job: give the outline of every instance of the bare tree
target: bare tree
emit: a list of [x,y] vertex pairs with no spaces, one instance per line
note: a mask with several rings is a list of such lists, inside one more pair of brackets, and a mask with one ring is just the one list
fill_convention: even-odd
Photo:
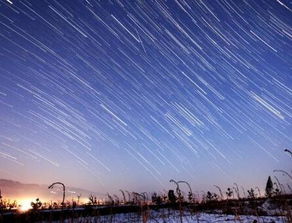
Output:
[[56,182],[52,184],[48,187],[48,189],[52,189],[54,186],[55,185],[60,184],[58,185],[62,185],[63,189],[63,194],[62,207],[65,205],[65,201],[64,203],[65,199],[65,185],[63,183],[59,182]]
[[128,191],[124,191],[127,193],[128,197],[128,202],[131,202],[131,193]]
[[259,196],[260,197],[261,197],[261,193],[259,187],[256,186],[255,188],[258,190]]
[[237,198],[240,199],[240,195],[239,188],[237,183],[234,183],[235,186],[234,189],[237,195]]
[[280,189],[279,193],[281,194],[283,191],[285,194],[285,189],[283,185],[284,184],[281,184],[279,180],[275,175],[274,178],[275,178]]
[[243,192],[244,198],[246,198],[246,195],[245,190],[243,186],[241,186],[241,188]]
[[124,191],[120,189],[121,194],[122,193],[124,204],[126,204],[126,199]]
[[192,202],[193,198],[193,194],[192,189],[190,185],[187,181],[179,181],[176,183],[180,184],[178,183],[184,183],[188,186],[189,190],[189,192],[188,196],[189,202]]
[[178,195],[178,196],[180,200],[182,196],[181,191],[179,185],[180,184],[176,181],[172,179],[168,182],[170,182],[176,184],[176,191]]
[[77,197],[77,204],[79,205],[81,194],[78,194]]
[[179,203],[180,217],[180,221],[181,223],[183,222],[182,217],[182,204],[181,206],[182,199],[181,190],[180,192],[179,184],[178,182],[172,179],[168,182],[176,184],[176,191],[178,195]]
[[221,199],[222,201],[223,199],[223,195],[222,191],[220,187],[216,185],[213,186],[216,187],[219,191]]

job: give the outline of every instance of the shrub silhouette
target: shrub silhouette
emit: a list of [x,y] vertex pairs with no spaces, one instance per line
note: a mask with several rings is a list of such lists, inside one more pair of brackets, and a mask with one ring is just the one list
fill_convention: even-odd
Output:
[[168,199],[170,203],[175,203],[177,198],[176,197],[174,193],[174,190],[169,190],[168,193]]
[[227,188],[226,194],[227,196],[227,198],[231,198],[233,194],[233,192],[231,188]]
[[255,196],[255,192],[253,188],[252,188],[246,192],[248,192],[248,198],[253,199],[255,199],[256,195]]
[[157,205],[161,205],[162,204],[162,200],[161,196],[157,195],[157,193],[153,193],[152,197],[151,198],[152,202]]
[[40,198],[36,198],[36,202],[31,202],[31,208],[32,206],[33,210],[37,210],[41,208],[42,204],[42,202],[38,199]]

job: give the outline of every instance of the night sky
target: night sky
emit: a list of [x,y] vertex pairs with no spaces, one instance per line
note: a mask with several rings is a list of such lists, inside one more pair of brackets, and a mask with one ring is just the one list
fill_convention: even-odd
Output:
[[190,181],[194,191],[202,191],[216,184],[226,188],[235,182],[247,188],[253,186],[264,187],[268,176],[276,175],[286,184],[288,178],[278,173],[272,173],[274,169],[291,170],[291,159],[284,149],[292,149],[292,69],[292,0],[170,0],[166,1],[136,0],[99,1],[95,0],[0,0],[0,178],[10,179],[41,184],[49,184],[55,181],[100,192],[110,192],[122,189],[141,192],[167,189],[174,186],[168,182],[172,179]]

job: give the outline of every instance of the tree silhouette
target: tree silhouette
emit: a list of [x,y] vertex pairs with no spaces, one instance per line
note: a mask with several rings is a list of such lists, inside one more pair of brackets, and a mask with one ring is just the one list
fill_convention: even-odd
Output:
[[255,192],[253,188],[252,188],[246,192],[248,192],[248,198],[253,199],[255,199],[256,195],[255,196]]
[[255,189],[257,189],[259,197],[261,197],[261,193],[259,187],[256,186]]
[[31,206],[33,209],[34,210],[38,210],[40,207],[41,209],[42,203],[39,199],[40,198],[36,198],[36,202],[31,202]]
[[179,201],[183,200],[182,199],[182,196],[181,191],[179,185],[180,184],[176,181],[172,179],[168,182],[171,182],[175,184],[176,186],[176,192],[178,196]]
[[174,193],[174,190],[169,190],[168,193],[168,199],[170,203],[175,203],[176,201],[176,197]]
[[3,198],[1,192],[1,188],[0,190],[0,212],[4,207],[4,206],[2,198]]
[[226,194],[227,196],[227,198],[231,198],[233,194],[233,192],[231,188],[227,188]]
[[123,201],[125,205],[127,201],[126,200],[125,194],[123,190],[120,189],[121,194],[122,192],[123,200]]
[[91,194],[90,193],[88,200],[89,198],[89,203],[92,205],[96,205],[97,203],[97,198],[95,197]]
[[193,200],[193,194],[192,189],[190,185],[187,181],[180,181],[176,182],[179,184],[180,183],[185,183],[188,187],[189,188],[188,197],[189,202],[192,202]]
[[161,205],[162,204],[162,200],[161,196],[157,195],[158,194],[154,192],[151,198],[152,202],[158,205]]
[[66,204],[64,203],[65,199],[65,185],[63,183],[59,182],[56,182],[52,184],[48,187],[48,189],[52,189],[54,186],[55,185],[57,184],[62,185],[63,189],[63,196],[62,203],[62,207]]
[[265,190],[266,194],[267,197],[271,197],[273,192],[273,183],[270,176],[269,176],[267,181]]
[[216,185],[213,186],[216,187],[219,191],[221,199],[222,200],[223,199],[223,195],[222,191],[220,187]]

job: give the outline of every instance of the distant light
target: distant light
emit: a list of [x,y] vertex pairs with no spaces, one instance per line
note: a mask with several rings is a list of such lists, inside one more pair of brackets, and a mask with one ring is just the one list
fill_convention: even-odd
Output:
[[10,0],[6,0],[9,4],[13,4],[14,3]]
[[19,203],[20,204],[19,207],[19,211],[24,212],[28,211],[28,210],[32,209],[31,202],[33,200],[20,200]]

